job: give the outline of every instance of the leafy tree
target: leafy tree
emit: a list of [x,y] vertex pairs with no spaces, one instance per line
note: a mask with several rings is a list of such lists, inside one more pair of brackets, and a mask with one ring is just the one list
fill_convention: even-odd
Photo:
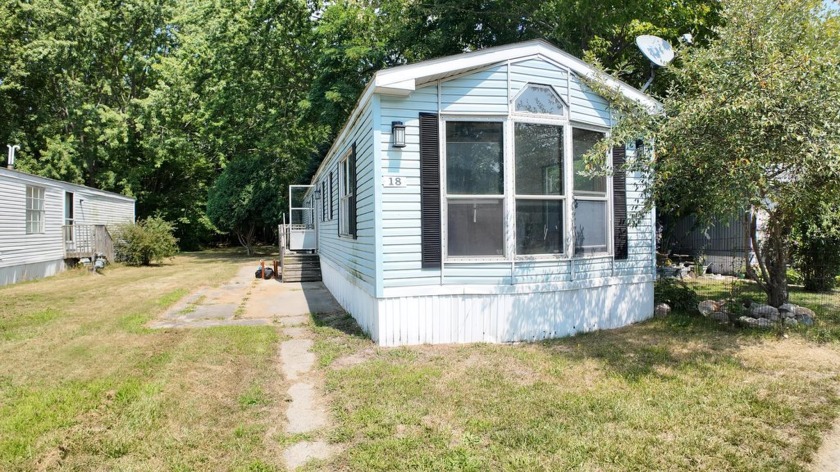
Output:
[[[705,0],[656,1],[644,0],[616,0],[573,2],[566,0],[548,0],[540,3],[531,20],[532,30],[537,30],[539,36],[548,39],[569,53],[597,62],[623,80],[638,87],[647,81],[650,71],[650,62],[636,49],[635,38],[640,35],[650,34],[662,37],[673,44],[678,44],[682,35],[688,33],[692,34],[695,44],[705,47],[714,36],[714,28],[720,24],[720,2]],[[670,82],[670,69],[665,69],[660,72],[661,77],[653,84],[652,91],[664,95]]]
[[40,0],[29,2],[4,2],[0,7],[3,24],[0,30],[0,98],[4,114],[0,124],[0,138],[21,143],[20,168],[39,174],[131,194],[134,186],[126,177],[141,155],[137,150],[142,131],[136,126],[136,100],[143,98],[156,77],[154,65],[171,46],[172,38],[166,34],[166,24],[175,2],[164,0],[131,0],[124,2],[77,0],[58,2]]
[[[283,186],[300,179],[308,163],[315,158],[316,145],[325,139],[324,128],[304,121],[304,100],[309,90],[314,67],[312,62],[310,13],[304,4],[295,0],[251,2],[241,0],[233,2],[195,2],[179,16],[179,49],[163,61],[162,79],[150,96],[145,118],[146,128],[153,130],[147,139],[148,150],[161,165],[151,170],[145,187],[149,193],[143,201],[152,201],[151,207],[166,208],[165,212],[183,212],[169,216],[190,221],[194,231],[206,232],[216,222],[216,228],[237,234],[247,247],[251,246],[255,229],[276,223],[281,208],[269,196],[277,196]],[[235,213],[234,221],[226,221],[224,211],[204,217],[206,208],[217,209],[234,188],[227,186],[232,181],[251,183],[247,201],[259,206],[253,212]],[[184,189],[179,193],[169,192],[158,196],[153,192],[159,187]],[[250,231],[243,227],[245,214],[255,219]],[[239,171],[249,169],[258,173],[248,176]],[[192,181],[183,181],[181,175],[197,177]],[[242,209],[228,200],[228,208]]]
[[272,227],[278,225],[283,203],[283,186],[278,178],[279,173],[272,163],[257,159],[242,158],[231,162],[216,181],[210,190],[207,205],[207,215],[219,230],[234,234],[242,246],[246,248],[247,254],[251,255],[257,231],[261,227]]
[[[778,306],[787,300],[786,272],[793,228],[816,212],[836,213],[840,199],[840,90],[840,39],[834,17],[821,11],[819,2],[810,0],[730,0],[721,14],[725,25],[715,29],[716,38],[705,48],[685,48],[680,51],[681,65],[672,70],[676,83],[664,101],[664,113],[652,116],[613,93],[611,97],[623,115],[609,142],[603,143],[600,151],[614,142],[625,142],[645,129],[656,139],[657,155],[652,167],[646,159],[636,161],[633,168],[647,173],[653,183],[648,204],[657,197],[662,211],[676,215],[694,214],[702,223],[731,213],[732,209],[748,209],[745,227],[757,259],[757,267],[747,266],[748,275],[766,292],[770,305]],[[759,229],[759,215],[766,215],[766,223]],[[829,213],[821,215],[828,222]]]

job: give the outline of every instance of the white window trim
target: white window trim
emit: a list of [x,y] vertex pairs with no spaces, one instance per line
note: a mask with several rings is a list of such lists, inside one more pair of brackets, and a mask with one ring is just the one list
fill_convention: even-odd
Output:
[[[603,127],[585,123],[571,122],[568,131],[570,140],[569,147],[570,157],[569,161],[570,173],[570,187],[571,197],[569,202],[570,220],[572,225],[569,229],[570,245],[570,257],[577,260],[594,259],[612,257],[614,253],[613,238],[614,234],[613,217],[613,179],[611,174],[606,175],[606,190],[603,195],[577,195],[574,190],[573,143],[573,128],[603,133],[605,137],[610,137],[610,129]],[[606,251],[577,255],[575,253],[574,204],[576,200],[587,201],[606,201]],[[612,167],[612,154],[608,149],[605,158],[607,168]]]
[[338,170],[338,217],[339,237],[352,239],[352,235],[349,231],[350,216],[349,213],[349,201],[354,195],[349,187],[349,159],[352,153],[352,147],[339,159]]
[[[568,172],[567,141],[566,131],[568,127],[568,118],[551,115],[534,115],[517,113],[514,117],[511,132],[511,168],[513,190],[511,214],[512,236],[512,249],[514,256],[514,261],[519,262],[553,260],[567,260],[570,256],[568,251],[567,236],[569,231],[568,224],[568,189],[567,176]],[[563,179],[564,193],[560,195],[520,195],[516,193],[515,180],[515,123],[542,124],[560,127],[563,133]],[[515,208],[516,200],[554,200],[563,202],[563,252],[558,254],[516,254],[516,237],[517,233]],[[568,116],[568,106],[566,108]]]
[[[532,82],[527,82],[513,97],[509,102],[509,113],[518,118],[531,118],[541,120],[561,120],[568,121],[570,116],[570,107],[568,102],[563,98],[563,94],[559,93],[554,85]],[[563,115],[542,114],[538,113],[525,112],[516,110],[516,102],[519,98],[531,85],[545,87],[549,88],[563,104],[564,110]]]
[[[46,226],[45,222],[46,212],[45,204],[46,196],[46,188],[33,185],[27,185],[25,199],[25,234],[44,234]],[[36,220],[30,219],[30,215],[37,212],[40,216],[37,222],[39,226],[34,231],[30,231],[31,226]],[[36,210],[34,203],[40,202]]]
[[[461,114],[462,115],[440,115],[439,121],[441,182],[441,250],[444,263],[497,262],[504,262],[510,260],[508,227],[511,213],[508,202],[506,190],[509,184],[509,171],[506,157],[508,150],[507,129],[509,121],[509,117],[505,115],[491,115],[473,116]],[[504,175],[502,195],[474,195],[448,194],[446,166],[447,161],[446,148],[446,122],[491,122],[502,123],[503,155],[503,171]],[[501,201],[503,206],[503,246],[504,254],[496,256],[449,256],[448,251],[448,201],[450,199],[472,200],[483,199]]]

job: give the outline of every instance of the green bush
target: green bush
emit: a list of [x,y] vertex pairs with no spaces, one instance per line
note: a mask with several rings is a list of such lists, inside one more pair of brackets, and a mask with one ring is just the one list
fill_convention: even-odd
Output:
[[804,280],[802,274],[794,268],[789,267],[786,272],[786,277],[789,285],[802,285]]
[[685,282],[674,278],[666,278],[664,277],[657,280],[654,287],[654,299],[655,303],[667,303],[674,311],[681,311],[685,313],[696,313],[699,300],[695,291],[688,286]]
[[836,286],[837,278],[840,274],[840,206],[825,204],[811,209],[805,214],[800,216],[791,233],[791,252],[792,264],[802,276],[802,283],[806,291],[813,292],[825,292],[830,291]]
[[133,224],[126,224],[118,226],[116,230],[116,236],[114,245],[117,261],[124,262],[130,265],[149,265],[162,262],[166,258],[172,258],[178,251],[177,239],[173,235],[174,225],[158,217],[151,217]]

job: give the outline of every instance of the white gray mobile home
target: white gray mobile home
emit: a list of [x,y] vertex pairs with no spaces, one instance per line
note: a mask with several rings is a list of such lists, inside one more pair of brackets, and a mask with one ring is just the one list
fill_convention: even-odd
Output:
[[[642,198],[641,176],[621,171],[609,176],[586,178],[579,173],[583,154],[612,128],[613,118],[609,103],[587,87],[582,77],[595,77],[655,111],[660,104],[632,87],[598,73],[593,67],[543,41],[529,41],[379,71],[368,84],[349,120],[313,178],[310,196],[315,214],[318,253],[325,285],[371,337],[381,345],[537,340],[626,325],[652,316],[655,273],[655,236],[651,211],[635,225],[628,225],[628,214],[637,210]],[[619,170],[623,161],[635,158],[635,142],[604,156]]]
[[86,247],[96,236],[97,231],[104,231],[106,226],[135,221],[135,200],[129,197],[84,186],[60,181],[13,170],[0,168],[0,286],[21,281],[50,276],[64,270],[66,262],[87,255]]

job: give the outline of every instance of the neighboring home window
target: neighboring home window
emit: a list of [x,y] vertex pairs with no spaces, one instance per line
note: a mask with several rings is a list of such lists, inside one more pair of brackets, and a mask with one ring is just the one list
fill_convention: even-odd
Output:
[[504,224],[504,181],[503,122],[447,121],[446,126],[446,185],[445,189],[447,208],[447,255],[452,256],[504,256],[505,251]]
[[356,192],[355,165],[355,148],[353,147],[342,157],[339,163],[339,231],[340,235],[349,236],[355,236],[355,196]]
[[563,212],[565,197],[563,181],[563,126],[528,123],[515,123],[514,129],[515,163],[516,221],[516,255],[551,254],[563,254]]
[[586,177],[579,174],[586,167],[582,156],[593,147],[598,141],[604,137],[604,133],[584,129],[574,128],[573,133],[574,200],[575,250],[575,255],[581,255],[597,253],[606,253],[608,249],[608,223],[607,210],[608,206],[607,181],[605,176]]
[[560,116],[564,116],[566,107],[564,103],[557,93],[549,85],[529,84],[523,90],[516,98],[514,111],[521,113],[551,115]]
[[44,187],[26,186],[26,210],[25,214],[26,222],[26,234],[44,233],[45,229],[45,207],[44,205],[45,191]]

